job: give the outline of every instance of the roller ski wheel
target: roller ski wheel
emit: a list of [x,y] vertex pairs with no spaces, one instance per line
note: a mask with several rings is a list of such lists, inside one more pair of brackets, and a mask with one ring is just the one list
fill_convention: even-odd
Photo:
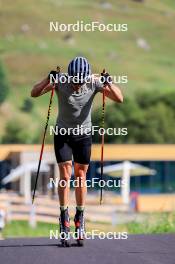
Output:
[[83,247],[84,245],[84,239],[77,239],[77,243],[78,247]]
[[65,239],[62,239],[61,242],[61,246],[64,247],[70,247],[70,241]]

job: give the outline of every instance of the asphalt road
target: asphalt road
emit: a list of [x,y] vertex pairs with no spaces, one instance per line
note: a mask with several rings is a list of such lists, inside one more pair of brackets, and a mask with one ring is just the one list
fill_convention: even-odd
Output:
[[93,240],[86,240],[84,247],[77,247],[74,241],[70,248],[63,248],[58,245],[58,240],[51,240],[47,238],[31,238],[9,239],[0,241],[0,264],[46,264],[50,263],[53,264],[58,263],[65,264],[87,264],[85,263],[92,264],[141,264],[175,264],[175,235],[129,235],[128,240],[107,240],[109,239],[101,240],[97,239]]

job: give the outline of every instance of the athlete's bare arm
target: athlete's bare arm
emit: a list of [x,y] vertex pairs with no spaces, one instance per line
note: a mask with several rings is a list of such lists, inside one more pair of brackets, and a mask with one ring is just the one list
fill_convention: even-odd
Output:
[[34,85],[31,91],[31,97],[38,97],[50,91],[51,89],[52,91],[53,85],[54,84],[50,84],[50,82],[48,78],[44,78],[44,79]]
[[107,97],[114,101],[119,103],[123,103],[123,96],[121,91],[119,87],[114,84],[108,84],[104,86],[105,94]]

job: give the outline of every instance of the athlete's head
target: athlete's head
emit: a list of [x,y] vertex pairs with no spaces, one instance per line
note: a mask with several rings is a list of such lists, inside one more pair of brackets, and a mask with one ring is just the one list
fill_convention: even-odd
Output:
[[86,58],[82,57],[76,57],[69,63],[68,68],[68,74],[71,78],[73,83],[75,84],[79,84],[80,85],[84,83],[90,77],[91,73],[91,69],[90,65],[87,60]]

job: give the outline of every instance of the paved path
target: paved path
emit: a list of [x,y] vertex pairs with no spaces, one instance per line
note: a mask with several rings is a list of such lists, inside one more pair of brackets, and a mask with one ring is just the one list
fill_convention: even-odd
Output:
[[75,243],[69,248],[64,248],[58,247],[58,240],[50,240],[47,238],[31,238],[9,239],[0,241],[0,264],[47,264],[51,263],[64,264],[92,264],[144,264],[175,264],[175,235],[130,235],[127,240],[101,240],[97,239],[93,240],[87,240],[83,248],[77,247]]

